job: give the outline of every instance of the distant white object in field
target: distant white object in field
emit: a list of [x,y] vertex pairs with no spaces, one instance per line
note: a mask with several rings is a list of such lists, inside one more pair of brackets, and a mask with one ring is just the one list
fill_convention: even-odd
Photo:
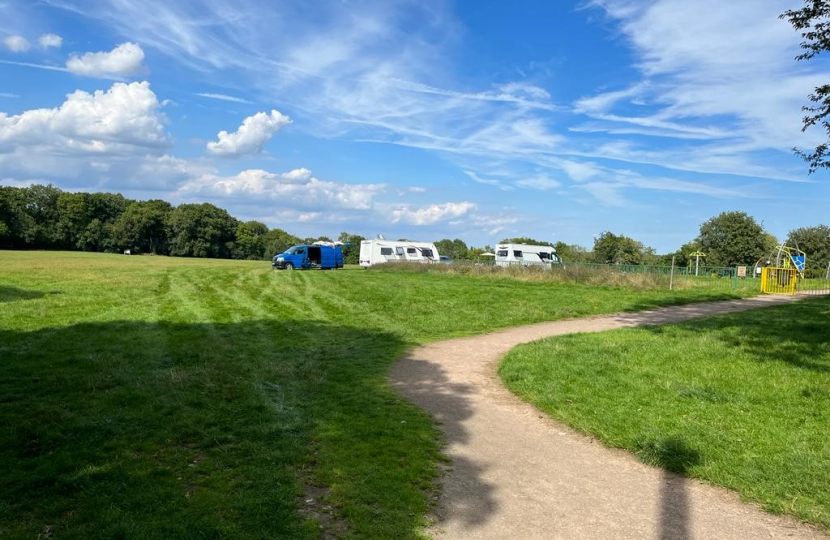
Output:
[[496,253],[495,264],[499,266],[530,266],[541,265],[548,266],[561,263],[553,246],[532,245],[518,244],[501,244],[496,247]]
[[439,253],[434,243],[428,242],[398,241],[389,241],[381,239],[361,241],[359,263],[363,268],[388,262],[409,262],[430,263],[439,261]]
[[125,249],[124,251],[124,255],[131,255],[131,250],[129,249]]

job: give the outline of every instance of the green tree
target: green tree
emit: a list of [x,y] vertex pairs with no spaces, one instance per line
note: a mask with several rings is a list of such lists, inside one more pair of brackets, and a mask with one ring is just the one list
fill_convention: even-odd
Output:
[[160,255],[169,254],[169,246],[167,224],[169,216],[173,209],[172,205],[165,201],[156,199],[147,201],[137,201],[130,204],[114,223],[114,237],[115,247],[120,250],[129,249],[136,253],[150,253]]
[[595,262],[606,264],[652,264],[656,262],[656,257],[653,249],[629,237],[622,235],[616,235],[607,231],[600,234],[595,240],[593,248],[593,258]]
[[514,238],[506,238],[499,242],[501,244],[517,244],[536,245],[547,246],[552,244],[547,241],[542,241],[538,240],[528,237],[516,237]]
[[350,234],[346,232],[341,232],[337,240],[349,245],[343,247],[344,260],[344,264],[350,264],[354,265],[359,264],[359,255],[361,242],[365,240],[363,236],[354,234]]
[[93,218],[92,210],[89,199],[89,193],[72,193],[64,192],[59,195],[57,202],[56,240],[63,249],[75,249],[78,245],[82,234]]
[[700,247],[697,241],[693,240],[681,246],[679,250],[662,256],[660,262],[661,264],[670,265],[672,261],[672,257],[675,257],[675,265],[682,267],[688,266],[689,262],[694,260],[694,257],[691,257],[691,253],[700,251]]
[[752,265],[769,251],[771,238],[753,218],[744,212],[734,211],[722,213],[708,220],[701,225],[699,235],[696,241],[700,248],[706,255],[706,264],[712,266]]
[[265,245],[264,238],[268,232],[268,228],[265,224],[255,221],[239,222],[236,230],[234,250],[234,258],[251,260],[262,259]]
[[459,239],[449,240],[451,239],[442,239],[434,243],[439,253],[439,255],[448,257],[455,260],[461,260],[469,258],[469,249],[467,245],[463,240]]
[[830,262],[830,227],[824,224],[815,226],[799,228],[790,231],[786,241],[787,246],[796,247],[804,252],[807,257],[807,267],[823,275],[826,271]]
[[578,263],[589,262],[592,258],[592,253],[586,248],[582,246],[574,244],[568,244],[562,241],[554,243],[554,247],[556,250],[557,256],[564,262]]
[[[782,14],[780,18],[788,20],[795,30],[799,31],[803,40],[800,46],[805,52],[795,57],[797,61],[808,60],[830,49],[830,0],[805,0],[805,6],[799,9],[789,10]],[[825,84],[814,88],[808,98],[812,105],[801,107],[804,113],[802,132],[818,124],[824,131],[826,138],[830,138],[830,123],[827,118],[830,113],[830,84]],[[830,167],[830,143],[826,140],[811,151],[806,152],[795,148],[795,153],[803,158],[809,165],[809,173],[813,173],[819,168],[825,168]]]
[[168,226],[170,233],[170,254],[176,256],[204,257],[217,258],[231,258],[233,250],[235,234],[238,221],[228,214],[225,210],[208,203],[200,204],[184,204],[177,207],[171,212],[168,218]]
[[270,259],[276,254],[281,253],[291,246],[303,243],[301,239],[281,229],[271,229],[263,236],[263,258]]
[[56,247],[57,200],[62,192],[51,185],[34,185],[27,188],[1,188],[7,214],[2,218],[10,230],[10,239],[12,247],[46,249]]

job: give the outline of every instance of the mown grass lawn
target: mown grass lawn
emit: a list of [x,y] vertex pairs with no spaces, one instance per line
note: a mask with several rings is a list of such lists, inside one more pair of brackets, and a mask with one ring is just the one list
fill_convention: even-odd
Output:
[[646,291],[449,276],[353,270],[321,272],[276,272],[265,262],[207,260],[48,252],[0,252],[0,534],[3,538],[130,539],[217,538],[317,538],[321,525],[307,516],[332,515],[322,520],[343,538],[418,538],[440,455],[438,433],[428,416],[401,400],[386,384],[387,367],[408,347],[428,341],[530,322],[730,297],[730,293]]
[[558,337],[516,347],[505,359],[499,369],[503,381],[514,392],[556,418],[611,445],[632,451],[646,462],[733,489],[772,512],[787,513],[830,530],[830,298],[819,298],[794,304],[664,326]]

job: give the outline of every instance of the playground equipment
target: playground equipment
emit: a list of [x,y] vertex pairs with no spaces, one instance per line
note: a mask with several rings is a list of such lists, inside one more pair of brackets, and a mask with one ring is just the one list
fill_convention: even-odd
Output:
[[799,279],[804,279],[804,272],[806,265],[806,254],[798,248],[792,248],[782,244],[775,249],[766,260],[760,259],[755,266],[755,275],[761,274],[761,291],[768,294],[795,294]]
[[695,257],[695,276],[699,276],[699,263],[701,257],[706,257],[705,253],[701,251],[695,251],[689,255],[689,270],[691,270],[691,257]]

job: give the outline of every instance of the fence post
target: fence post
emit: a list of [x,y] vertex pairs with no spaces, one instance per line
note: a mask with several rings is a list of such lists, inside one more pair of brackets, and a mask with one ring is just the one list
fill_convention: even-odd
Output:
[[671,271],[670,276],[670,290],[673,290],[673,280],[675,264],[675,256],[673,256],[672,259]]

